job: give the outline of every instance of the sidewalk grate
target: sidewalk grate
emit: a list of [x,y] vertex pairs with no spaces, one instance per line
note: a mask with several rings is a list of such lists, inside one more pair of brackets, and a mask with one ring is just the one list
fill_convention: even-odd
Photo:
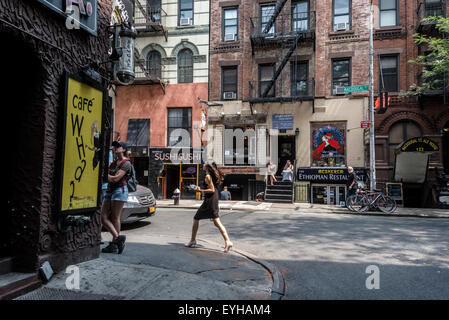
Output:
[[41,288],[34,291],[19,297],[13,300],[121,300],[125,298],[123,297],[106,295],[102,294],[95,294],[77,291],[62,289],[45,288]]

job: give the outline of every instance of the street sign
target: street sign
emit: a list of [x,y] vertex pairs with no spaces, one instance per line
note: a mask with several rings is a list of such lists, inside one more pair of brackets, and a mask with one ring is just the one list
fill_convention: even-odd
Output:
[[369,128],[370,126],[370,121],[361,121],[361,128]]
[[363,91],[367,91],[368,89],[368,85],[360,85],[358,86],[344,87],[344,93],[357,92]]

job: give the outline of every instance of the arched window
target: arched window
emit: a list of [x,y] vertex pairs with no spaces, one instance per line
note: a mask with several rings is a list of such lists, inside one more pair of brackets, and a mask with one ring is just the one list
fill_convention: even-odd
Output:
[[178,83],[192,83],[193,81],[193,54],[191,50],[189,49],[182,49],[178,54]]
[[422,131],[419,125],[414,122],[408,120],[404,120],[395,123],[390,127],[388,137],[388,146],[389,150],[388,155],[388,163],[392,166],[395,158],[394,153],[399,144],[406,140],[411,138],[416,137],[422,136]]
[[154,50],[151,50],[147,55],[147,69],[149,72],[152,78],[161,78],[161,55],[158,51]]

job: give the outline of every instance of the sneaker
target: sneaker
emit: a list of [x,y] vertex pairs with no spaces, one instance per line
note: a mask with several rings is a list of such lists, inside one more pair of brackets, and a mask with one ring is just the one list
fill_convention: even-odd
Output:
[[112,242],[110,242],[109,245],[101,250],[104,253],[117,253],[118,251],[118,247],[116,243]]
[[121,254],[123,251],[125,246],[126,236],[122,235],[119,235],[116,240],[115,242],[118,248],[118,254]]

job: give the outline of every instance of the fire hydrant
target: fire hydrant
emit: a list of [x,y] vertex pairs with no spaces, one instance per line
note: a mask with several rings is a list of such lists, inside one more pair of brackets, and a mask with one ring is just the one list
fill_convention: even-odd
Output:
[[179,205],[179,200],[180,190],[177,188],[176,188],[173,193],[172,199],[173,197],[174,201],[174,205]]

